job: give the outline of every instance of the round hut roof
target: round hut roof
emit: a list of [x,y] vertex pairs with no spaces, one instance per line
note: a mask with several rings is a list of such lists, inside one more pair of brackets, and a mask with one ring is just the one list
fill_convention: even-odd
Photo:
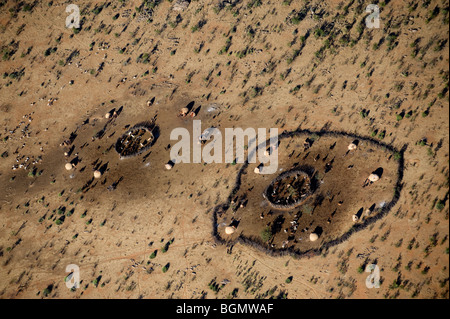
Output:
[[270,147],[264,151],[264,155],[268,157],[269,156],[270,156],[272,152],[272,148]]
[[319,236],[315,233],[311,233],[310,236],[310,241],[314,242],[314,241],[318,240]]
[[167,163],[166,162],[165,167],[167,170],[171,170],[173,168],[173,164],[169,163]]
[[110,118],[111,114],[109,112],[105,114],[105,118],[107,119]]
[[98,179],[99,178],[101,177],[102,173],[100,171],[96,170],[95,172],[94,170],[94,177]]
[[357,145],[353,143],[352,143],[348,145],[348,150],[352,151],[353,150],[357,149]]
[[369,177],[368,179],[372,182],[375,182],[379,180],[381,178],[377,175],[372,173]]
[[66,171],[67,170],[71,170],[73,167],[71,163],[66,163],[65,166]]
[[225,233],[228,235],[230,235],[234,233],[236,229],[235,227],[231,226],[227,226],[225,229]]

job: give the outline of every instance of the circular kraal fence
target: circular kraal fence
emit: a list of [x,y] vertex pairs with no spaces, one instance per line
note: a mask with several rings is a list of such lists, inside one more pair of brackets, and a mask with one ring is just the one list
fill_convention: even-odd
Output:
[[122,136],[118,138],[115,147],[116,152],[118,153],[121,159],[134,157],[141,154],[151,148],[156,140],[157,136],[157,128],[154,122],[141,122],[128,129]]
[[[391,198],[387,199],[385,203],[363,219],[354,224],[348,229],[344,229],[336,237],[319,239],[316,244],[303,248],[299,248],[293,245],[288,247],[273,247],[260,236],[249,233],[246,229],[246,225],[241,222],[238,230],[231,235],[227,235],[219,231],[219,225],[229,211],[233,200],[238,194],[247,175],[249,164],[248,160],[244,162],[237,174],[233,188],[225,201],[217,205],[212,211],[211,217],[212,225],[212,236],[217,244],[232,245],[238,243],[252,247],[272,256],[291,256],[295,258],[309,258],[320,255],[329,250],[330,248],[346,241],[355,233],[361,231],[387,215],[397,203],[400,197],[403,185],[404,155],[406,145],[399,149],[395,148],[392,144],[387,144],[372,138],[342,131],[314,131],[300,129],[290,132],[286,131],[278,136],[279,141],[290,138],[298,138],[302,139],[313,136],[317,138],[327,137],[332,138],[346,138],[362,142],[374,149],[389,153],[394,160],[392,186],[394,190]],[[267,203],[273,208],[277,210],[291,211],[304,204],[308,197],[314,197],[320,185],[316,185],[314,168],[298,166],[281,174],[270,182],[269,186],[265,188],[262,195]],[[305,177],[305,183],[309,178],[310,184],[310,189],[299,193],[299,198],[303,195],[304,199],[300,198],[289,203],[279,203],[275,202],[277,192],[273,193],[275,183],[295,177]],[[283,190],[288,190],[287,182]],[[272,193],[274,197],[270,198]]]
[[270,206],[278,210],[290,210],[302,204],[312,195],[311,180],[310,176],[305,172],[299,169],[292,169],[294,170],[287,171],[281,174],[273,180],[263,193],[263,197],[266,199]]

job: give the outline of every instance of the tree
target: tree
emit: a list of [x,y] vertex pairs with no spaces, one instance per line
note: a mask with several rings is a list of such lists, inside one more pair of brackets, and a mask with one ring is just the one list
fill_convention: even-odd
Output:
[[443,200],[439,200],[436,205],[436,207],[440,212],[445,206],[445,202]]
[[262,240],[266,242],[270,240],[271,239],[273,235],[271,229],[268,227],[264,228],[261,232],[261,236]]

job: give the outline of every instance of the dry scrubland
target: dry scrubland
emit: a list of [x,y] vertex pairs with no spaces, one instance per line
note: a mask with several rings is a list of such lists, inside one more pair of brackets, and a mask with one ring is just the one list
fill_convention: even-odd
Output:
[[[237,1],[192,1],[184,10],[172,10],[177,1],[74,1],[81,10],[81,29],[65,29],[65,8],[71,1],[0,1],[0,125],[0,298],[13,298],[445,298],[449,297],[448,221],[449,143],[448,60],[449,0],[429,1],[300,1],[249,0]],[[192,119],[177,117],[179,109],[193,102],[204,127],[277,127],[280,132],[299,129],[342,131],[378,140],[398,150],[403,149],[404,167],[400,191],[385,183],[382,191],[392,195],[399,191],[399,200],[386,216],[315,257],[296,259],[292,255],[270,256],[249,245],[216,243],[213,233],[213,208],[228,198],[242,164],[179,164],[169,171],[163,169],[169,158],[170,131],[176,127],[192,128]],[[139,156],[120,160],[113,147],[118,137],[135,124],[155,119],[161,134],[150,149]],[[67,264],[79,264],[81,271],[81,288],[71,292],[64,283]],[[374,262],[381,268],[381,288],[366,289],[364,266]],[[365,6],[376,2],[381,8],[381,29],[365,28]],[[366,167],[363,160],[357,168],[370,172],[378,167]],[[74,160],[75,168],[67,172],[64,165]],[[120,112],[106,120],[105,114],[113,109]],[[103,176],[94,180],[93,170],[100,169]]]

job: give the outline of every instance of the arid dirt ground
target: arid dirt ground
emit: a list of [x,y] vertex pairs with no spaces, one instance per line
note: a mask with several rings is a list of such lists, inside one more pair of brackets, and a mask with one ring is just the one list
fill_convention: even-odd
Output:
[[[378,214],[381,209],[393,199],[398,175],[398,163],[393,158],[393,154],[375,144],[360,141],[357,151],[347,154],[347,146],[354,140],[344,136],[323,136],[317,139],[309,149],[303,149],[303,142],[309,135],[301,134],[297,136],[280,140],[278,164],[279,171],[288,171],[296,167],[301,166],[314,171],[311,183],[315,191],[299,206],[288,210],[271,207],[262,195],[275,177],[270,174],[254,174],[252,169],[259,164],[251,164],[243,173],[239,189],[233,197],[233,203],[227,211],[218,213],[218,225],[227,225],[234,219],[240,222],[232,238],[241,234],[247,237],[259,237],[261,232],[268,226],[274,236],[269,241],[273,248],[295,248],[303,252],[320,247],[323,243],[338,239],[354,225],[363,223],[367,219]],[[383,168],[382,178],[374,184],[363,187],[366,178],[379,167]],[[309,236],[316,228],[322,232],[320,240],[313,242],[309,241]],[[358,223],[353,222],[352,215],[358,215]],[[218,228],[222,233],[225,228],[223,226]],[[225,233],[221,236],[228,239]]]
[[[449,92],[449,0],[428,1],[343,1],[205,0],[191,1],[185,9],[175,10],[178,1],[77,1],[81,16],[79,29],[66,29],[66,7],[72,2],[29,0],[20,2],[0,0],[0,155],[0,298],[449,298],[449,202]],[[174,142],[169,135],[174,128],[185,127],[192,133],[192,118],[177,117],[179,110],[192,102],[199,111],[195,119],[202,120],[202,128],[278,128],[279,132],[301,130],[346,132],[376,140],[403,152],[404,166],[398,201],[386,216],[315,257],[272,256],[250,245],[217,243],[213,234],[213,208],[227,200],[242,164],[176,164],[171,171],[165,169]],[[326,223],[331,209],[336,208],[337,198],[303,220],[305,226],[323,225],[326,234],[340,234],[352,227],[351,214],[394,195],[396,161],[388,151],[377,148],[371,156],[365,144],[355,154],[341,157],[351,139],[337,138],[335,165],[319,189],[325,196],[345,194],[338,222]],[[133,125],[154,119],[160,134],[149,151],[132,158],[120,159],[114,148],[117,139]],[[275,176],[255,175],[250,164],[242,192],[256,185],[237,230],[258,237],[267,220],[260,220],[261,192]],[[304,160],[303,139],[292,141],[289,149],[280,143],[280,169],[294,165],[293,150],[301,164],[316,165],[315,154],[332,145],[332,137],[321,137]],[[380,29],[367,29],[365,8],[370,2],[380,5]],[[64,281],[68,264],[80,266],[81,288],[69,290]],[[381,288],[367,288],[365,265],[377,264],[381,271]],[[361,189],[365,177],[380,166],[385,170],[379,183]],[[79,162],[71,171],[65,170],[65,164],[75,159]],[[104,118],[111,109],[120,110],[116,118]],[[281,230],[276,243],[280,246],[286,234]],[[100,179],[92,177],[95,169],[103,170]],[[70,146],[60,145],[72,138]],[[321,171],[326,163],[319,159]]]

